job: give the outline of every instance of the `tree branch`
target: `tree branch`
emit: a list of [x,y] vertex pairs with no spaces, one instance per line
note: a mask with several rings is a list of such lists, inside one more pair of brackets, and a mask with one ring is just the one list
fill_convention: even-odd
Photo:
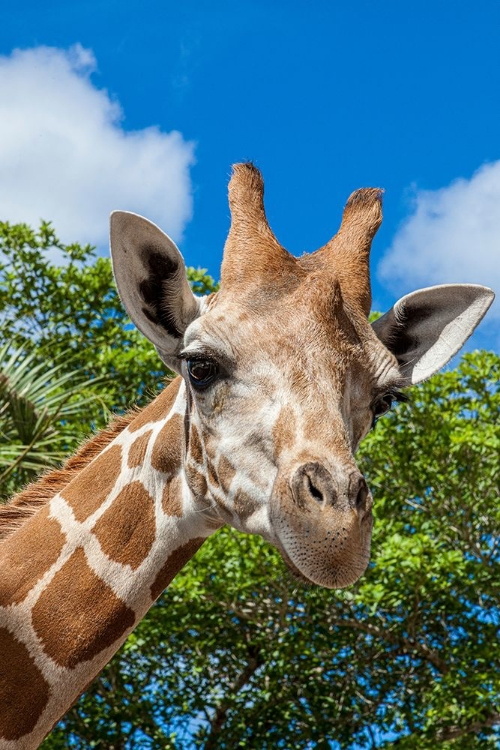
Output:
[[[253,675],[262,663],[259,653],[259,649],[254,647],[253,649],[249,649],[249,658],[246,666],[229,688],[229,692],[231,696],[237,695],[250,680]],[[204,746],[204,750],[211,750],[216,747],[217,738],[221,731],[225,722],[227,714],[232,702],[226,698],[221,701],[215,712],[210,724],[210,731]]]
[[446,727],[438,731],[437,738],[440,742],[454,740],[467,734],[476,734],[485,728],[491,728],[500,723],[500,713],[494,713],[487,717],[483,720],[479,720],[465,727],[455,726]]
[[441,674],[446,674],[449,670],[447,664],[433,651],[424,644],[412,639],[411,640],[394,634],[389,630],[383,630],[369,623],[348,618],[336,618],[332,621],[337,625],[344,626],[359,630],[391,643],[397,646],[403,647],[407,650],[416,652],[432,664]]

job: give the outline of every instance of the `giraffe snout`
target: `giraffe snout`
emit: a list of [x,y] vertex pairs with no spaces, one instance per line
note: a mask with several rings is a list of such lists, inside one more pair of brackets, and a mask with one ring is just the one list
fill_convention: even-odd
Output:
[[335,506],[340,510],[354,510],[362,517],[371,509],[372,503],[371,494],[363,476],[357,469],[349,471],[340,469],[331,472],[322,464],[318,462],[309,462],[300,466],[293,474],[290,483],[293,499],[297,506],[301,509],[305,509],[313,504],[319,504],[323,507],[330,507]]

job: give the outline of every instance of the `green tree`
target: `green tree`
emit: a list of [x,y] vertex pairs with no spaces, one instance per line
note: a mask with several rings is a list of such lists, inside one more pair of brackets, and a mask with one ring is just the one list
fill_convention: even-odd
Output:
[[38,354],[15,350],[7,343],[0,347],[0,498],[6,498],[22,485],[34,479],[38,473],[61,462],[78,444],[86,435],[75,427],[90,405],[94,405],[97,400],[96,393],[85,394],[97,381],[83,379],[79,371],[68,370],[67,359],[54,365],[47,365],[47,361]]

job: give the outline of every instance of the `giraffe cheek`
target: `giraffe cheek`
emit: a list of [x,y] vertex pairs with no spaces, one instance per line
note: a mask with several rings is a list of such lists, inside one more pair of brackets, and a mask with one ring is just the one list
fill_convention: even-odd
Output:
[[223,454],[219,460],[217,467],[217,474],[220,487],[226,496],[229,492],[231,485],[236,474],[236,469],[228,459]]
[[200,499],[208,498],[208,487],[206,478],[202,470],[198,468],[198,467],[188,463],[185,468],[186,477],[189,487],[195,498]]
[[215,391],[214,396],[212,402],[212,413],[215,414],[221,413],[224,409],[225,403],[226,402],[227,386],[221,386]]
[[284,452],[293,448],[296,439],[297,429],[295,414],[290,406],[284,406],[281,410],[273,429],[273,439],[275,447],[276,455],[279,458]]
[[233,500],[235,513],[237,513],[241,521],[245,521],[256,511],[255,502],[249,494],[240,489],[235,492]]

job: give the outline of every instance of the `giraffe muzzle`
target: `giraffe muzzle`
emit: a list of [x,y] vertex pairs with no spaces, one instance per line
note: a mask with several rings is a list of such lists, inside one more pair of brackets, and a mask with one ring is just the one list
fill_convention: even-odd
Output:
[[369,560],[372,525],[372,497],[364,478],[353,462],[330,459],[322,461],[310,460],[289,468],[283,467],[274,489],[270,509],[270,520],[275,537],[274,542],[290,570],[299,579],[329,588],[342,588],[355,582],[364,572]]

